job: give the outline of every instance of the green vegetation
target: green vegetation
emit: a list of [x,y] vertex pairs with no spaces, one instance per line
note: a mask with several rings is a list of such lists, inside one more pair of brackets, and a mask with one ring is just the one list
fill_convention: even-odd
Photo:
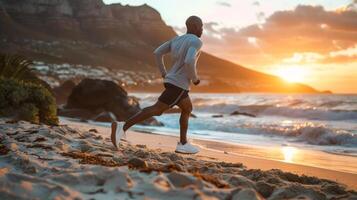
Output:
[[31,82],[41,84],[41,80],[37,78],[35,74],[31,71],[30,66],[33,65],[33,62],[29,60],[22,56],[16,55],[4,54],[0,54],[0,77],[8,78],[9,79],[22,80],[27,82]]
[[33,63],[20,56],[0,55],[0,116],[15,117],[16,119],[29,121],[33,123],[43,123],[51,125],[58,125],[57,108],[55,98],[43,84],[42,86],[42,81],[34,75],[29,67]]

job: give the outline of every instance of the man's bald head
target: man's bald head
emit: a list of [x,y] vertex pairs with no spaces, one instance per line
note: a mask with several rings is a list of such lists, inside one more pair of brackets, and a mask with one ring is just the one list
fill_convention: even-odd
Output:
[[199,17],[195,16],[190,16],[186,21],[187,33],[195,34],[196,36],[201,37],[203,29],[203,25],[202,21]]

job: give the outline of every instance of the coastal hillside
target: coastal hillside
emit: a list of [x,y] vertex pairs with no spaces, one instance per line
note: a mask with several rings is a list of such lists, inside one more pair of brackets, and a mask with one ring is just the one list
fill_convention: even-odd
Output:
[[[159,44],[177,35],[171,27],[166,25],[157,11],[145,4],[141,6],[126,6],[119,4],[106,5],[102,0],[24,0],[20,1],[6,0],[0,0],[0,52],[21,54],[34,60],[40,65],[37,69],[40,74],[46,81],[55,80],[57,85],[68,79],[77,78],[78,70],[82,70],[83,66],[88,67],[83,71],[97,70],[93,77],[101,75],[105,78],[112,77],[119,77],[124,74],[128,74],[130,80],[118,79],[128,90],[141,91],[158,91],[161,87],[159,74],[156,68],[152,52]],[[194,87],[194,91],[207,92],[294,92],[313,93],[318,91],[306,85],[288,83],[277,77],[254,71],[244,67],[203,52],[199,61],[199,71],[202,81],[201,87]],[[54,65],[63,67],[50,67]],[[70,76],[71,71],[76,71]],[[81,76],[87,76],[83,72]]]

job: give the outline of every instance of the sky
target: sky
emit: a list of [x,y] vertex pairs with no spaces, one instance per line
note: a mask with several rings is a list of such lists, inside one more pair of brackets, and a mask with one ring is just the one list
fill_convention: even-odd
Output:
[[186,30],[184,24],[187,17],[193,15],[200,16],[204,22],[204,33],[202,37],[203,45],[203,50],[216,56],[221,57],[251,69],[280,76],[288,82],[299,82],[308,84],[319,90],[330,90],[336,93],[357,93],[357,0],[272,0],[266,1],[258,0],[135,0],[104,0],[105,4],[118,3],[125,5],[141,5],[145,3],[159,11],[166,24],[173,27],[178,34],[184,34]]

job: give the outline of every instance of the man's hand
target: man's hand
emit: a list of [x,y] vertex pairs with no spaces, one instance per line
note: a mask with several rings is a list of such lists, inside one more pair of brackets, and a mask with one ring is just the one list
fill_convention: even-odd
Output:
[[195,85],[198,85],[200,82],[200,80],[198,79],[192,83]]

